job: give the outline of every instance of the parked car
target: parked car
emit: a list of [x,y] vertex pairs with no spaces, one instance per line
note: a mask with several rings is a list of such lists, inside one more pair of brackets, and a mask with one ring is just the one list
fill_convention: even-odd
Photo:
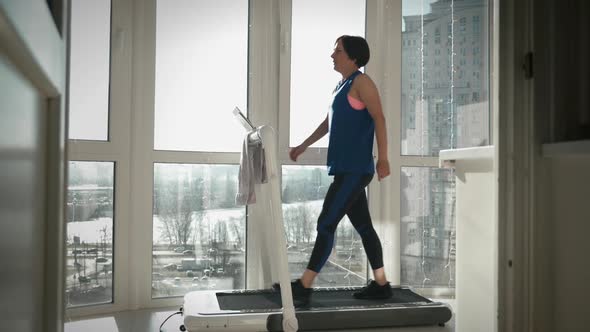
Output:
[[185,250],[184,247],[175,247],[173,251],[177,253],[181,253]]
[[82,283],[87,283],[91,281],[91,279],[89,277],[85,276],[79,276],[78,279],[79,282]]
[[191,250],[185,250],[181,253],[183,253],[183,255],[192,255],[195,253]]
[[165,270],[169,271],[173,271],[177,270],[177,265],[172,263],[166,265],[162,268]]
[[199,262],[194,258],[184,258],[181,260],[181,264],[177,266],[177,270],[180,271],[194,270],[198,270],[200,266]]
[[107,258],[103,257],[98,257],[97,259],[96,257],[96,262],[99,263],[105,263],[109,260]]

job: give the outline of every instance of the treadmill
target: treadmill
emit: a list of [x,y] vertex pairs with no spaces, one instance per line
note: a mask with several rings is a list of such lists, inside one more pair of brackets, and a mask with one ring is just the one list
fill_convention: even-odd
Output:
[[[405,287],[393,287],[393,297],[386,300],[358,300],[353,298],[352,293],[361,287],[347,287],[345,288],[314,288],[309,306],[296,308],[295,315],[297,319],[299,331],[389,327],[429,325],[443,325],[451,319],[452,314],[448,304],[432,301],[417,294]],[[184,324],[188,331],[283,331],[283,315],[281,311],[281,294],[273,289],[218,292],[210,291],[188,293],[185,297],[184,316]]]
[[[279,277],[280,291],[271,289],[220,291],[195,291],[187,293],[184,298],[183,312],[185,329],[190,332],[203,331],[283,331],[290,332],[299,331],[411,326],[426,325],[443,325],[451,319],[452,312],[448,304],[432,301],[415,293],[406,287],[392,286],[393,295],[391,299],[379,300],[361,300],[353,298],[353,293],[362,287],[314,288],[309,305],[302,307],[294,308],[290,284],[286,245],[276,245],[270,250],[273,266]],[[275,243],[286,243],[282,218],[276,149],[276,136],[274,130],[268,126],[254,127],[236,106],[234,110],[235,116],[248,132],[247,140],[261,143],[264,149],[268,183],[264,185],[270,190],[268,198],[270,239],[276,239]]]

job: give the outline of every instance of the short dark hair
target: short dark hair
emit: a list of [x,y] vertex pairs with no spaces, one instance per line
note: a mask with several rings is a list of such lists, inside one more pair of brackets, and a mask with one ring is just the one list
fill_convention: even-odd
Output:
[[336,42],[341,41],[343,47],[349,58],[355,61],[355,63],[359,68],[364,66],[368,63],[370,56],[370,52],[368,44],[364,38],[359,36],[354,36],[344,35],[337,38]]

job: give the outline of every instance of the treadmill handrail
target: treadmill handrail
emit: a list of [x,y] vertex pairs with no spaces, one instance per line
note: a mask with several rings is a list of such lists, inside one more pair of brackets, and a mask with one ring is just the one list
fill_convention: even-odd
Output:
[[284,319],[282,323],[284,332],[294,332],[298,330],[298,324],[293,303],[293,298],[290,283],[290,275],[288,267],[288,260],[286,239],[282,214],[282,207],[278,166],[276,136],[275,130],[266,124],[255,128],[241,112],[237,106],[233,112],[236,117],[248,132],[248,140],[260,140],[265,154],[265,159],[268,183],[267,188],[270,192],[269,213],[271,226],[272,230],[266,233],[268,237],[267,243],[277,243],[278,247],[271,251],[271,256],[275,261],[271,266],[278,272],[279,280],[281,287],[282,310]]

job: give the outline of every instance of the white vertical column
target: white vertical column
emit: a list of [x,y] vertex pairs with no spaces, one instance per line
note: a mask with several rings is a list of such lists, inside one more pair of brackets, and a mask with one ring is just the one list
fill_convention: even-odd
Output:
[[[267,125],[278,129],[279,89],[278,77],[279,55],[279,5],[282,4],[272,0],[250,1],[250,16],[248,76],[248,117],[255,126]],[[278,280],[271,273],[269,262],[265,233],[269,231],[265,226],[270,215],[261,203],[266,199],[263,190],[257,185],[256,192],[258,203],[248,206],[247,211],[246,284],[246,288],[253,289],[268,288],[273,280]],[[271,138],[277,141],[277,134]],[[280,184],[280,164],[278,178]],[[279,142],[274,142],[275,146]]]
[[392,174],[381,182],[377,181],[377,174],[369,186],[369,205],[374,224],[383,246],[383,256],[386,275],[392,284],[400,284],[400,202],[401,138],[401,78],[401,38],[402,0],[396,0],[388,1],[381,0],[377,1],[367,1],[367,23],[366,36],[371,49],[371,58],[366,69],[367,74],[373,79],[379,90],[386,122],[388,137],[388,155]]
[[456,257],[456,285],[455,292],[456,298],[454,310],[456,314],[455,321],[457,331],[472,331],[493,332],[497,330],[497,245],[498,241],[496,217],[495,176],[493,165],[494,147],[480,147],[440,151],[441,162],[454,162],[455,168],[456,190],[456,228],[457,232],[456,241],[457,252]]

